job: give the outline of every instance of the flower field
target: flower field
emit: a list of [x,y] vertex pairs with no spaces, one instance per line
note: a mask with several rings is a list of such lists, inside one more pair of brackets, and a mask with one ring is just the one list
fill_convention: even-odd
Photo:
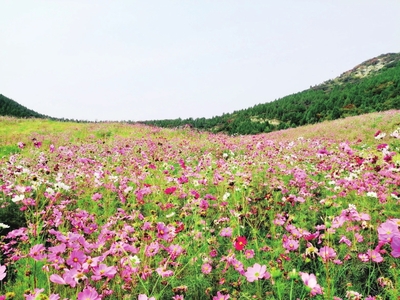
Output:
[[110,299],[291,299],[400,299],[400,111],[387,111],[271,133],[249,136],[231,136],[194,131],[189,129],[162,129],[140,125],[112,123],[80,124],[0,117],[0,299],[72,299],[87,300]]

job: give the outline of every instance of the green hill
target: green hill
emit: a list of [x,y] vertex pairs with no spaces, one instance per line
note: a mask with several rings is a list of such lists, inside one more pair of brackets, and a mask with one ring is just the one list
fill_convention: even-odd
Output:
[[28,118],[32,117],[37,118],[47,118],[47,116],[41,114],[29,109],[13,100],[8,98],[1,94],[0,95],[0,115],[3,116],[11,116],[21,118]]
[[300,126],[320,122],[326,120],[333,120],[348,116],[358,115],[371,112],[400,108],[400,53],[388,53],[368,60],[360,64],[336,78],[305,90],[268,103],[259,104],[249,108],[210,118],[159,120],[145,121],[140,123],[162,127],[177,127],[186,125],[197,129],[218,132],[223,132],[231,134],[253,134]]

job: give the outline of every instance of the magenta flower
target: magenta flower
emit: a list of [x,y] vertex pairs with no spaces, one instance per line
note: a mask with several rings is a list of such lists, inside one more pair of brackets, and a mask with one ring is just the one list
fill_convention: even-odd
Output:
[[171,260],[175,260],[178,257],[183,253],[184,253],[184,250],[180,245],[176,244],[172,244],[167,247],[166,250],[170,255]]
[[86,287],[82,292],[78,293],[78,297],[77,300],[101,300],[101,298],[98,293],[94,288],[90,287]]
[[101,279],[102,277],[106,277],[110,279],[114,277],[117,272],[116,268],[112,266],[108,267],[108,266],[104,264],[101,264],[93,268],[93,271],[92,280],[97,281]]
[[298,241],[291,238],[286,239],[283,243],[283,247],[289,251],[293,251],[297,250],[299,246],[299,242]]
[[177,187],[173,186],[173,187],[166,188],[164,191],[164,193],[168,195],[172,194],[176,191]]
[[243,250],[246,245],[247,245],[247,241],[246,237],[242,236],[240,236],[236,238],[234,245],[235,249],[240,251]]
[[36,260],[37,261],[44,259],[46,256],[46,254],[44,254],[45,248],[43,244],[38,244],[34,246],[33,246],[30,251],[29,256]]
[[152,242],[151,244],[146,246],[145,250],[145,254],[147,257],[151,257],[156,255],[159,252],[160,246],[158,242]]
[[172,226],[167,226],[162,222],[158,222],[157,225],[157,237],[167,241],[171,240],[175,235],[175,228]]
[[256,263],[255,263],[253,267],[249,267],[247,270],[244,274],[249,282],[254,282],[254,281],[262,278],[267,274],[265,265],[261,266],[260,264]]
[[391,244],[392,250],[391,255],[396,258],[400,257],[400,237],[399,235],[395,235],[397,236],[394,236],[391,242]]
[[325,262],[329,261],[331,259],[336,257],[336,252],[331,248],[327,246],[325,246],[320,249],[318,254],[322,259]]
[[82,251],[78,250],[75,250],[71,252],[70,256],[67,260],[66,263],[71,266],[75,268],[79,268],[85,261],[86,260],[86,256]]

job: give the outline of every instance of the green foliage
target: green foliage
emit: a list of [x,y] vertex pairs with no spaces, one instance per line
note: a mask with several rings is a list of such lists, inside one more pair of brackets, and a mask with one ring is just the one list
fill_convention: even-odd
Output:
[[0,146],[0,158],[3,157],[8,156],[12,154],[18,153],[22,150],[17,146],[11,145],[3,145],[5,146]]
[[45,118],[45,116],[27,108],[8,98],[0,94],[0,115],[7,116],[12,116],[20,118],[29,118],[33,117],[38,118]]
[[22,228],[20,227],[25,227],[27,223],[26,221],[25,214],[20,210],[20,206],[15,203],[10,201],[10,202],[5,203],[4,200],[0,200],[0,203],[4,206],[0,211],[0,220],[10,227],[8,228],[0,228],[0,235],[5,235],[9,232],[15,229]]

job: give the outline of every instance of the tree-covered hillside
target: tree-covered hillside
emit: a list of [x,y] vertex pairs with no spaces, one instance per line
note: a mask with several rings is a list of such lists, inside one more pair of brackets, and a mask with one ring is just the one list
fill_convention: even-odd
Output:
[[400,53],[388,53],[364,62],[336,78],[301,92],[290,95],[268,103],[259,104],[249,108],[225,114],[211,118],[161,120],[145,121],[141,123],[163,127],[175,127],[188,125],[201,130],[207,130],[215,132],[225,132],[231,134],[253,134],[315,123],[325,120],[332,120],[348,116],[357,115],[377,111],[381,111],[400,108]]
[[40,118],[46,118],[47,116],[38,113],[25,107],[25,106],[21,105],[15,101],[4,96],[4,95],[0,94],[0,115],[5,116],[12,116],[20,118],[27,118],[31,117]]

